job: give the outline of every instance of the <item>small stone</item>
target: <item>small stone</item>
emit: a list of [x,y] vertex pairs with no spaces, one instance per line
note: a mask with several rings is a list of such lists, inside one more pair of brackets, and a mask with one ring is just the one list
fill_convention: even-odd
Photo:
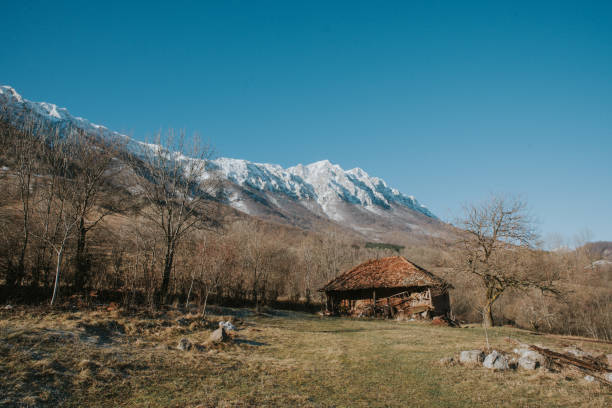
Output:
[[468,350],[464,351],[461,351],[459,359],[461,363],[466,364],[477,364],[482,362],[484,358],[484,353],[480,350]]
[[218,343],[223,342],[227,340],[229,336],[227,334],[224,327],[222,326],[221,326],[212,333],[209,338],[209,341],[214,343]]
[[229,321],[223,321],[219,322],[219,327],[223,327],[224,328],[227,330],[235,331],[236,329],[236,327]]
[[604,374],[604,379],[609,382],[612,383],[612,374],[611,372],[607,372],[609,373]]
[[177,346],[177,349],[184,351],[190,350],[192,347],[193,346],[190,340],[186,338],[182,338],[179,342]]
[[439,360],[439,364],[445,366],[453,365],[455,361],[453,357],[444,357]]
[[494,351],[489,354],[485,359],[483,363],[483,366],[490,369],[505,370],[509,368],[508,361],[506,357],[494,350]]
[[589,382],[593,382],[595,379],[594,377],[590,375],[586,375],[584,378],[585,381]]

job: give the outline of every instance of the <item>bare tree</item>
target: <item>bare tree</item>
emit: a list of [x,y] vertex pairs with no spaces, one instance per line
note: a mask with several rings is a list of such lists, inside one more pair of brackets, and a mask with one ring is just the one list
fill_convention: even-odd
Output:
[[32,207],[35,194],[35,180],[38,162],[38,152],[37,123],[30,116],[19,130],[7,123],[4,124],[2,131],[5,146],[10,153],[12,164],[12,178],[20,203],[19,208],[20,212],[21,230],[22,239],[21,240],[16,268],[9,268],[6,281],[7,285],[12,286],[18,283],[25,276],[25,262],[31,236],[31,219]]
[[133,170],[143,182],[140,192],[145,199],[147,206],[142,213],[155,227],[164,238],[165,252],[161,286],[157,297],[158,303],[166,302],[177,247],[189,233],[195,229],[213,229],[219,224],[219,196],[221,192],[221,186],[211,167],[212,148],[201,145],[195,135],[187,146],[184,134],[180,133],[178,137],[171,131],[164,137],[159,133],[154,144],[141,144],[138,154],[131,156],[129,161]]
[[591,243],[593,240],[593,234],[587,227],[578,232],[574,237],[576,271],[581,271],[585,269],[590,269],[593,273],[595,270],[595,262],[600,259],[600,255],[593,245]]
[[201,243],[198,244],[196,250],[199,257],[199,263],[198,267],[194,269],[192,277],[192,286],[196,277],[200,291],[201,312],[202,318],[206,318],[208,301],[211,294],[216,294],[223,280],[227,278],[228,271],[232,270],[236,262],[233,251],[224,244],[216,245],[207,244],[207,237],[204,237]]
[[60,283],[63,260],[69,241],[72,237],[76,228],[78,221],[73,203],[75,202],[75,182],[70,178],[71,172],[71,159],[73,155],[71,144],[61,136],[59,128],[44,135],[44,143],[48,146],[45,159],[47,167],[48,179],[42,185],[44,199],[37,206],[37,218],[41,233],[36,236],[52,249],[56,256],[55,275],[51,303],[52,307],[57,299]]
[[104,191],[121,170],[121,165],[114,163],[123,144],[123,140],[106,137],[102,138],[76,129],[70,133],[66,142],[70,147],[74,167],[71,172],[74,194],[71,195],[72,207],[75,212],[74,216],[77,220],[77,227],[75,261],[76,267],[74,284],[77,290],[84,286],[88,278],[89,266],[86,253],[87,235],[90,231],[97,227],[102,220],[110,214],[119,211],[120,203],[113,199],[117,194],[104,194]]
[[537,288],[544,292],[559,293],[555,286],[556,275],[541,276],[531,269],[525,261],[527,259],[524,255],[530,251],[537,236],[532,219],[528,213],[526,205],[521,199],[495,196],[480,205],[471,204],[465,207],[464,218],[457,223],[466,231],[459,243],[460,254],[456,270],[467,271],[480,279],[486,291],[483,309],[483,325],[494,326],[492,306],[505,291],[510,288],[521,290]]
[[260,312],[261,302],[260,294],[262,282],[265,280],[265,276],[268,272],[266,254],[266,238],[262,230],[261,231],[256,222],[244,221],[236,224],[240,238],[239,242],[243,267],[249,276],[249,280],[251,285],[251,296],[256,308],[256,312]]

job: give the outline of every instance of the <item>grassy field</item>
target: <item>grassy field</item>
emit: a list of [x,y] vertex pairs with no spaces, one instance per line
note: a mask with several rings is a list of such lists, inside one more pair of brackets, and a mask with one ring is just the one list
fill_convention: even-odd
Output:
[[[421,323],[327,318],[291,312],[273,312],[267,316],[254,316],[245,310],[218,310],[227,315],[231,314],[239,329],[230,344],[208,345],[207,338],[223,315],[211,315],[208,322],[178,311],[132,314],[104,310],[50,312],[45,309],[15,308],[0,311],[0,406],[131,407],[283,406],[342,407],[405,406],[451,407],[504,406],[512,407],[575,406],[607,407],[612,405],[612,390],[604,385],[586,382],[581,374],[570,372],[549,373],[543,370],[494,372],[481,367],[445,366],[438,364],[441,358],[455,355],[461,350],[485,347],[484,333],[481,328],[450,328]],[[536,335],[510,328],[497,328],[488,332],[492,346],[499,350],[512,350],[508,337],[552,347],[574,344],[586,350],[611,353],[612,346]],[[179,351],[175,347],[181,337],[187,337],[197,346],[190,351]]]

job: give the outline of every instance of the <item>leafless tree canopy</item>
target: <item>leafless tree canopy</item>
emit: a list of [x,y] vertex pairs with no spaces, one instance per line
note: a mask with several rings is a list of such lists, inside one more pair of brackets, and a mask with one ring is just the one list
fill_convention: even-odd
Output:
[[500,196],[494,196],[482,204],[472,204],[465,207],[465,216],[459,223],[465,233],[459,242],[460,254],[456,268],[470,273],[475,277],[480,279],[486,290],[486,294],[483,310],[484,325],[493,326],[492,305],[509,288],[524,290],[531,288],[537,288],[544,292],[559,293],[555,285],[558,275],[542,276],[538,271],[536,265],[533,261],[533,245],[537,237],[533,219],[530,217],[525,203],[519,199]]
[[166,136],[158,135],[154,144],[141,144],[137,154],[129,157],[132,170],[146,182],[139,192],[145,198],[147,206],[141,214],[151,222],[165,242],[164,266],[161,287],[159,291],[159,302],[166,301],[175,254],[178,246],[190,232],[196,229],[211,229],[219,226],[219,200],[221,192],[221,183],[210,167],[210,160],[213,152],[210,146],[202,145],[197,137],[193,137],[188,146],[183,132],[177,135],[170,131]]

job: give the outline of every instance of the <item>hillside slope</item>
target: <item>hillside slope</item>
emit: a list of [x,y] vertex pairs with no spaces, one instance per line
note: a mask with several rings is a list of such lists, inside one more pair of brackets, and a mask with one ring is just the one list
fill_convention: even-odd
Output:
[[[225,181],[227,204],[244,213],[311,230],[339,227],[350,230],[368,240],[387,240],[391,237],[400,237],[402,241],[422,242],[433,237],[449,238],[453,231],[416,199],[388,186],[384,180],[369,175],[360,168],[345,170],[327,160],[286,168],[277,165],[223,157],[213,160],[212,167]],[[16,90],[8,86],[0,86],[0,114],[18,127],[31,120],[56,127],[63,131],[73,127],[101,137],[117,137],[127,139],[127,148],[135,152],[141,149],[157,149],[156,145],[142,143],[82,118],[71,115],[68,110],[46,102],[32,102],[19,95]],[[176,155],[176,160],[191,160],[181,155]]]

